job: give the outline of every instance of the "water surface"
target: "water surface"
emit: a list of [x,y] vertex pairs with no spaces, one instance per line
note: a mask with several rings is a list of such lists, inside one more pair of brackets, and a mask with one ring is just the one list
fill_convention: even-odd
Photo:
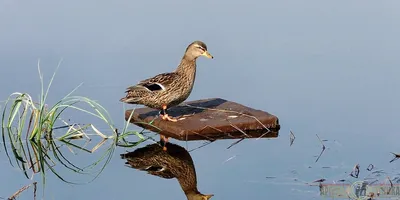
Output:
[[[49,79],[59,60],[64,59],[54,82],[49,103],[53,103],[81,83],[85,84],[76,92],[97,100],[108,109],[117,126],[123,126],[123,105],[118,101],[123,95],[126,87],[152,75],[172,70],[176,67],[187,45],[194,40],[204,40],[213,56],[213,60],[199,58],[195,88],[189,100],[217,97],[235,101],[251,107],[267,111],[278,116],[282,127],[278,139],[244,141],[230,149],[226,149],[233,141],[229,140],[219,141],[190,153],[196,165],[199,191],[216,194],[212,199],[320,199],[318,187],[310,187],[292,178],[307,182],[322,178],[330,181],[345,178],[355,182],[347,175],[358,162],[362,168],[360,178],[367,175],[365,168],[371,163],[391,174],[397,169],[398,162],[388,163],[392,156],[390,152],[398,152],[398,120],[400,116],[399,73],[400,59],[397,54],[400,49],[400,18],[398,1],[336,1],[332,2],[310,1],[297,2],[293,1],[210,1],[194,2],[181,0],[136,2],[120,1],[107,2],[91,1],[79,1],[57,2],[45,0],[30,2],[3,0],[0,4],[0,64],[2,71],[0,98],[5,100],[9,94],[16,91],[39,94],[39,78],[37,74],[37,60],[41,59],[42,70]],[[184,199],[185,197],[176,181],[160,179],[126,167],[118,155],[125,150],[118,148],[113,159],[98,180],[86,185],[70,186],[49,175],[46,193],[46,199]],[[10,167],[2,150],[1,155],[2,180],[9,180],[0,185],[0,197],[7,197],[29,182],[19,171]],[[327,149],[316,164],[315,159],[322,148],[315,134],[328,141],[324,143]],[[293,145],[289,148],[289,129],[295,133],[296,139]],[[184,143],[171,141],[190,148],[198,146],[201,142]],[[29,191],[20,199],[32,199]],[[278,177],[270,180],[267,176]]]

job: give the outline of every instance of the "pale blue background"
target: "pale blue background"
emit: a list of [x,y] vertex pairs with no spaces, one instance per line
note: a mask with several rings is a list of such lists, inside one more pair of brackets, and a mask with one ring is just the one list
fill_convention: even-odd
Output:
[[[54,102],[80,83],[85,82],[77,93],[97,100],[108,109],[119,127],[123,122],[123,106],[118,100],[124,95],[124,89],[131,84],[155,74],[172,70],[176,67],[187,45],[194,40],[204,40],[215,60],[199,59],[196,84],[190,100],[213,97],[221,97],[278,115],[282,126],[279,138],[271,140],[247,140],[226,151],[231,141],[219,141],[192,153],[196,166],[200,192],[216,194],[212,199],[303,199],[320,198],[318,187],[311,187],[291,180],[295,177],[304,181],[312,181],[324,177],[329,181],[346,178],[346,173],[358,162],[362,167],[361,177],[366,176],[365,168],[371,163],[389,173],[398,167],[398,163],[387,163],[393,157],[389,152],[400,151],[398,127],[400,116],[399,74],[400,58],[400,2],[395,0],[381,1],[366,0],[362,1],[264,1],[211,0],[199,1],[182,0],[160,1],[56,1],[44,0],[30,1],[0,0],[0,51],[1,83],[0,100],[6,99],[9,94],[16,91],[38,94],[39,86],[36,63],[40,57],[43,71],[48,81],[60,58],[64,59],[53,86],[50,101]],[[125,167],[117,154],[124,150],[118,149],[112,161],[99,179],[87,185],[79,186],[70,186],[49,175],[45,199],[186,199],[176,180],[163,180]],[[20,172],[11,168],[1,149],[0,197],[8,197],[20,187],[29,183]],[[314,162],[321,148],[315,134],[330,141],[325,143],[328,148],[318,163]],[[289,130],[293,130],[296,135],[294,145],[289,148]],[[31,192],[26,192],[20,199],[32,199]],[[265,176],[278,176],[275,180],[267,180]],[[187,143],[191,149],[200,143]],[[321,169],[322,166],[335,166],[330,169]],[[227,162],[223,162],[233,156],[237,157]]]

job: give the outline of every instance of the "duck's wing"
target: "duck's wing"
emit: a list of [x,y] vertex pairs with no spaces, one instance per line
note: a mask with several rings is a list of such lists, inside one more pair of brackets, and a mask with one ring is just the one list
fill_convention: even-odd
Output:
[[175,178],[175,177],[169,169],[165,166],[160,166],[154,165],[144,169],[143,170],[143,171],[147,171],[148,173],[149,174],[163,178],[168,179],[170,179]]
[[144,147],[139,148],[134,151],[126,153],[120,155],[122,159],[126,159],[126,166],[143,171],[146,171],[148,174],[156,176],[167,179],[175,178],[175,176],[172,172],[169,164],[173,159],[167,153],[163,151],[161,146],[158,144],[151,144]]
[[128,92],[134,90],[141,90],[154,91],[152,92],[166,90],[166,88],[170,87],[170,86],[179,76],[178,74],[174,73],[163,73],[151,78],[140,81],[137,85],[129,87],[126,92]]

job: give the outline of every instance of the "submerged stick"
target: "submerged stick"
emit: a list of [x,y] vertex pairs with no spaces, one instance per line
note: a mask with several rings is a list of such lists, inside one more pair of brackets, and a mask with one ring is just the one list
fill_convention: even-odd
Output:
[[355,177],[353,178],[358,178],[359,176],[360,168],[359,164],[356,164],[353,169],[351,173],[350,172],[350,176]]
[[318,138],[322,146],[322,150],[320,154],[316,160],[315,162],[319,162],[318,161],[322,155],[325,150],[326,147],[325,146],[322,141],[318,135],[317,133],[316,135]]
[[24,186],[17,191],[11,196],[7,199],[10,200],[15,200],[17,196],[21,194],[24,191],[29,188],[33,185],[34,187],[34,199],[36,199],[36,186],[37,182],[34,182],[28,185]]
[[215,141],[209,141],[204,144],[200,146],[190,150],[187,152],[192,152],[193,151],[201,148],[210,144],[214,142]]
[[293,144],[296,137],[295,137],[294,133],[290,130],[290,146],[292,146],[292,144]]
[[236,141],[233,143],[228,147],[226,148],[229,149],[237,144],[245,139],[246,138],[241,138],[240,140]]
[[394,157],[390,162],[389,160],[390,163],[400,158],[400,154],[398,154],[391,152],[394,156]]

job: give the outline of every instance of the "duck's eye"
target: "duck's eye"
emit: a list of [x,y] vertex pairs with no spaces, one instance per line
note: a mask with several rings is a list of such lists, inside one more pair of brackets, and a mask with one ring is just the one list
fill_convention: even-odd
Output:
[[197,47],[203,51],[205,51],[205,49],[203,47],[199,46]]

